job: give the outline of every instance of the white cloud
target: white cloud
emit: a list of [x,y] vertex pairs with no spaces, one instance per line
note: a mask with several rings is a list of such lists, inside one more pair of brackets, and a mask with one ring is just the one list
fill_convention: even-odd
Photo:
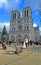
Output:
[[36,25],[34,22],[33,27],[37,27],[37,23]]
[[10,10],[18,9],[21,3],[21,0],[0,0],[0,8],[4,7],[4,11],[5,10],[10,13],[12,11]]
[[11,24],[7,23],[4,23],[4,25],[9,26]]
[[[34,22],[33,27],[37,27],[37,23],[36,25]],[[41,27],[39,27],[40,34],[41,36]]]
[[17,3],[19,0],[16,0]]
[[41,34],[41,27],[39,28],[40,32],[40,36]]
[[11,23],[3,22],[5,23],[0,23],[1,27],[0,25],[0,32],[2,32],[2,30],[5,24],[7,32],[9,32],[10,24]]
[[0,0],[0,8],[4,6],[3,5],[7,4],[8,1],[6,0]]
[[41,32],[41,27],[39,28],[40,30]]

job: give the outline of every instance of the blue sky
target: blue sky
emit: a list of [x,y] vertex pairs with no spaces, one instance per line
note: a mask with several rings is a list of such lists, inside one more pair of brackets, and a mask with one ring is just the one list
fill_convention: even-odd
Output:
[[9,32],[10,19],[10,15],[12,10],[16,10],[16,9],[20,11],[21,12],[23,11],[21,10],[25,7],[30,6],[30,7],[32,10],[32,16],[34,24],[34,26],[39,25],[40,31],[41,29],[41,24],[40,20],[41,16],[39,16],[39,11],[37,10],[41,9],[41,8],[39,4],[41,3],[41,0],[0,0],[0,30],[2,30],[4,24],[5,26],[6,24],[6,28]]

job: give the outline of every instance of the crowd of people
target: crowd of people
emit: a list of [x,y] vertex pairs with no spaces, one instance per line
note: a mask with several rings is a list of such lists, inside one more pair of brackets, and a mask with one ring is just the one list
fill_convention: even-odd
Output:
[[[23,47],[19,49],[18,50],[17,46],[15,52],[16,54],[19,50],[20,52],[20,49],[22,50],[22,48],[26,48],[27,48],[27,46],[35,44],[38,45],[38,42],[35,42],[31,40],[29,41],[27,37],[24,41],[22,40],[21,42],[22,46]],[[2,45],[2,49],[5,50],[7,49],[6,44],[5,46],[4,41],[0,41],[0,42]],[[11,45],[13,43],[11,41],[7,41],[7,44]]]

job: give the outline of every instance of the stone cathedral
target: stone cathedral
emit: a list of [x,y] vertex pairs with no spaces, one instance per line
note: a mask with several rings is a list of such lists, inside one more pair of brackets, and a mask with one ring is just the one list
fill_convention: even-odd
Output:
[[33,25],[32,12],[30,7],[25,7],[24,9],[23,7],[22,13],[22,17],[19,11],[17,10],[11,11],[11,18],[10,23],[10,27],[9,40],[10,40],[14,42],[16,41],[20,43],[22,40],[25,40],[25,38],[28,38],[29,42],[31,39],[33,42],[34,38],[34,32]]

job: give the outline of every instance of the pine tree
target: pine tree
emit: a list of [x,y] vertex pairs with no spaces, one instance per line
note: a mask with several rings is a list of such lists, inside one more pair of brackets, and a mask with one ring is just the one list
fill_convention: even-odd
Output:
[[5,25],[4,25],[2,33],[1,40],[4,40],[2,41],[6,40],[7,34],[6,28]]

